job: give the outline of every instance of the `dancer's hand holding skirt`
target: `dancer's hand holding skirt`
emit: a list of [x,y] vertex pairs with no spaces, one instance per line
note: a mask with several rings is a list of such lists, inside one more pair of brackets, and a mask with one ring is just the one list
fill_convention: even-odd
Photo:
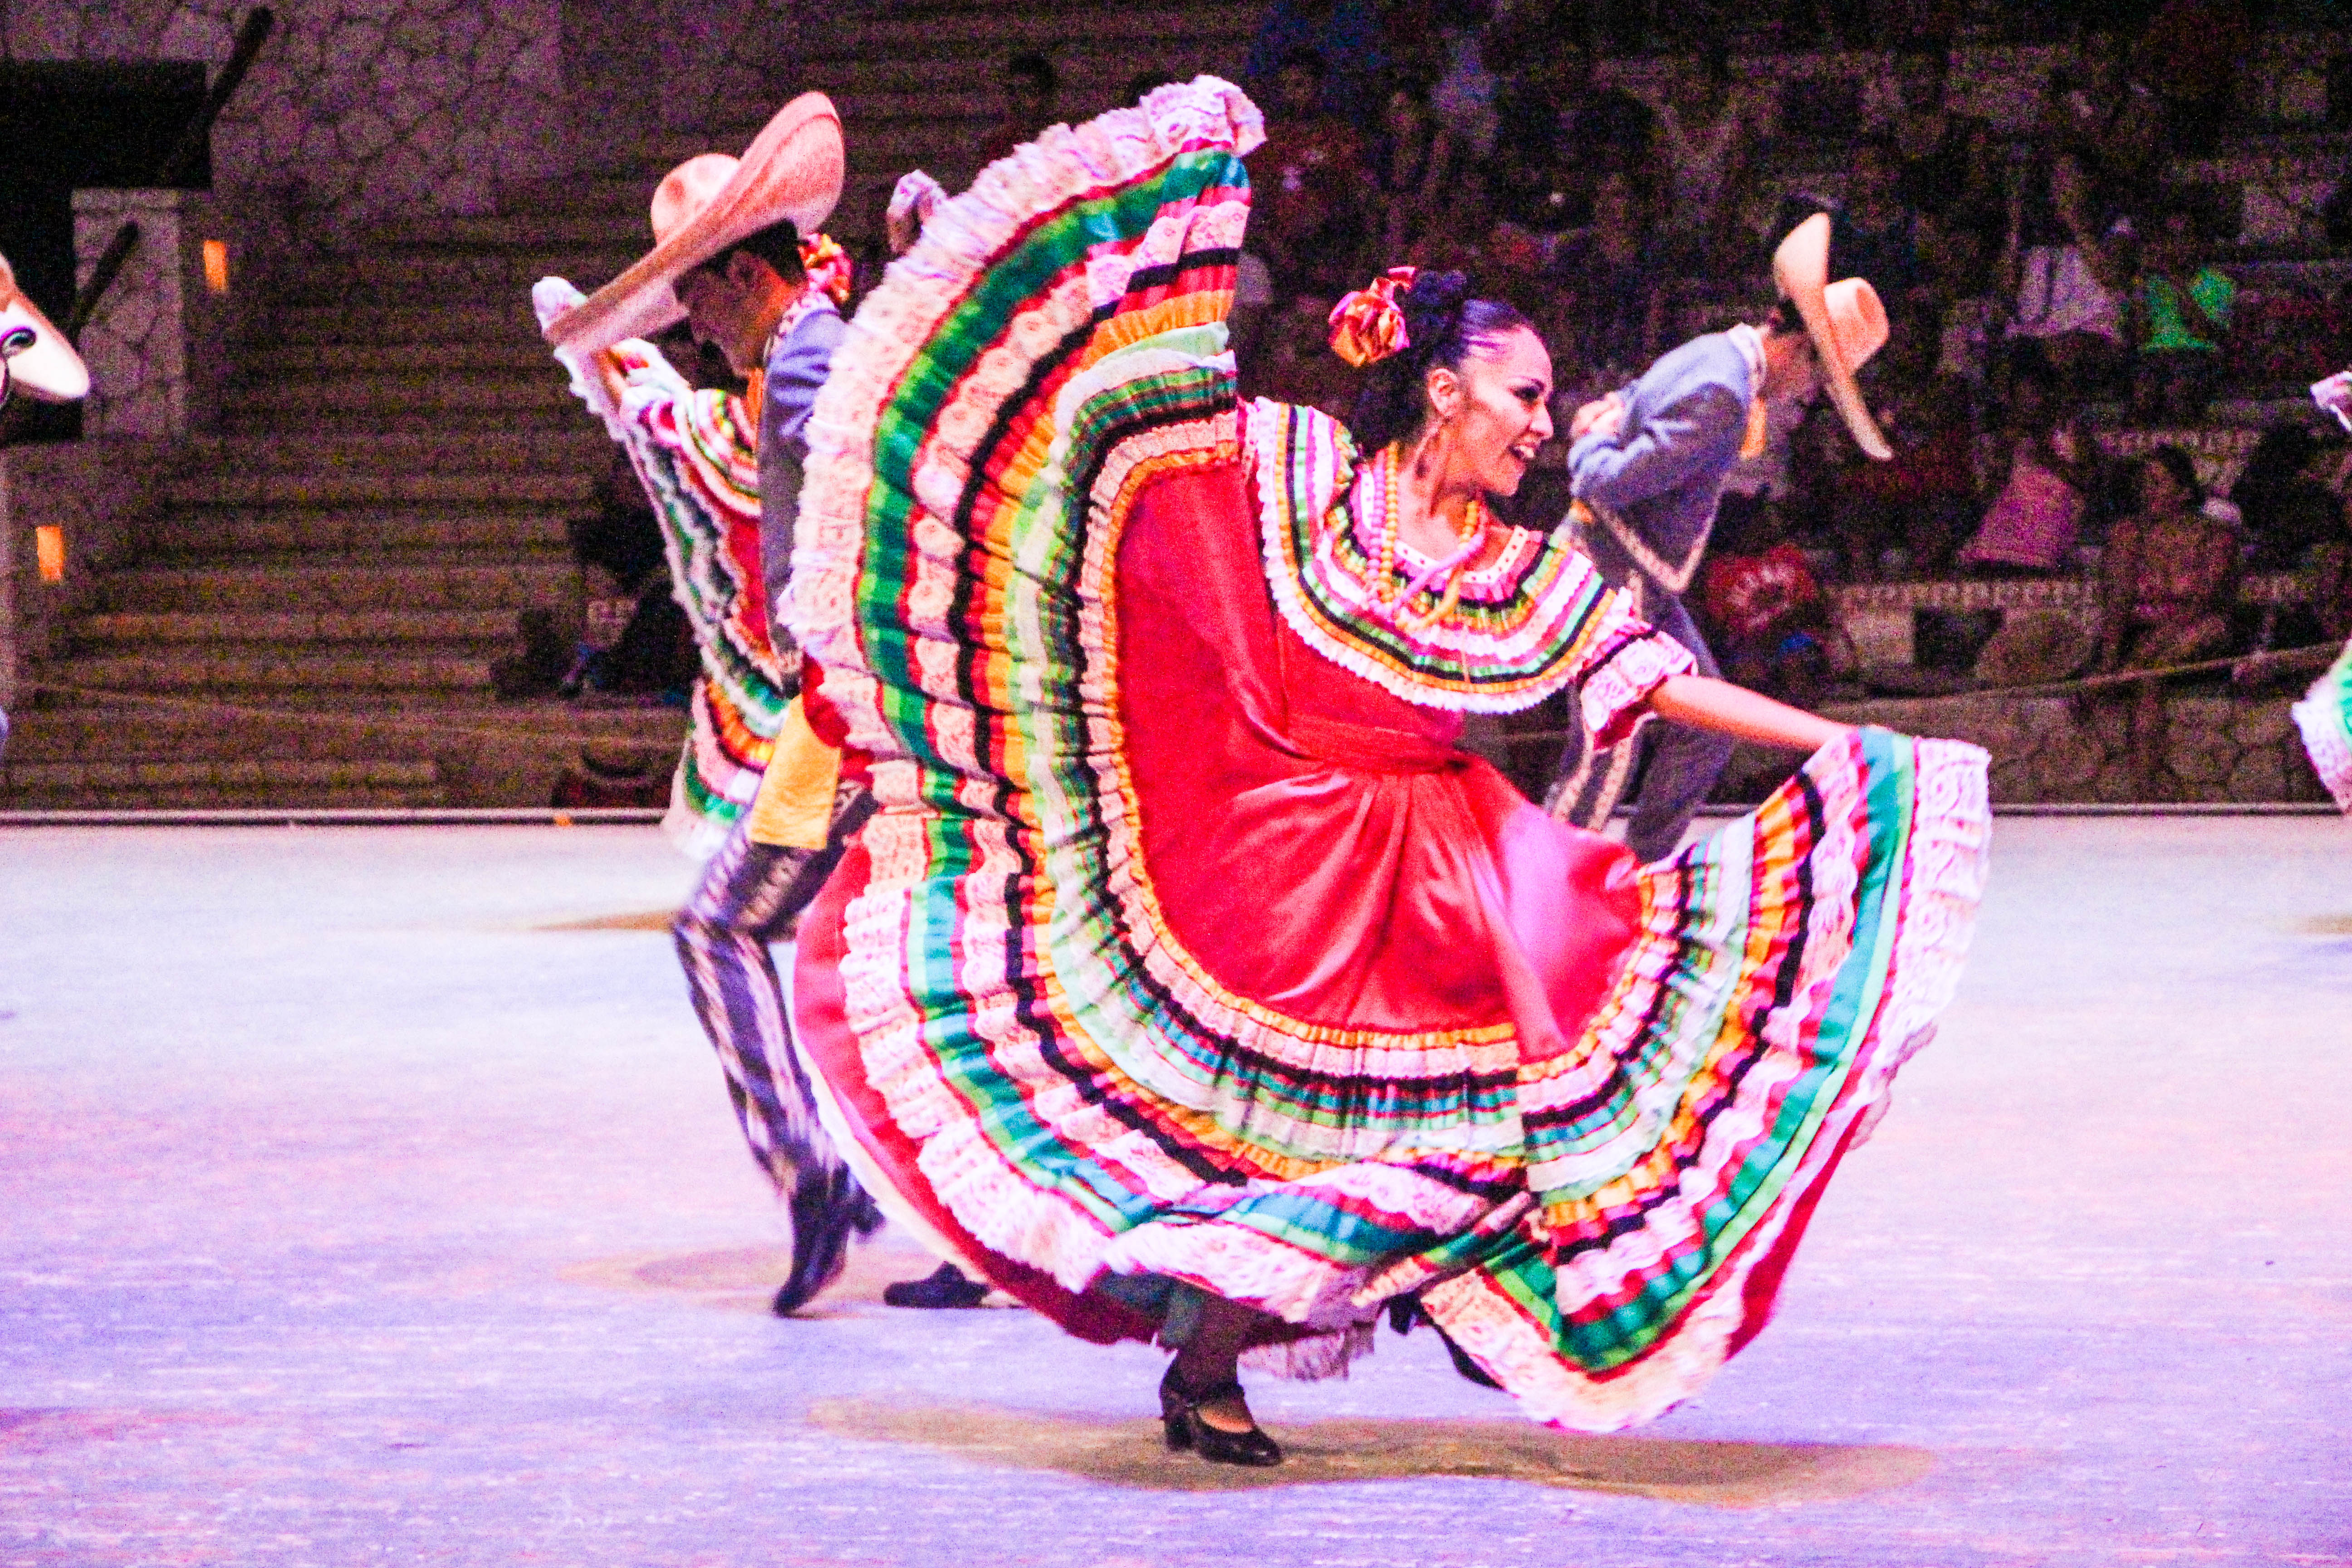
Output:
[[1868,731],[1823,750],[1759,810],[1658,866],[1551,821],[1455,743],[1465,712],[1510,710],[1572,688],[1604,741],[1620,737],[1688,656],[1632,617],[1579,555],[1514,530],[1444,606],[1426,594],[1397,613],[1351,497],[1359,454],[1323,416],[1238,398],[1223,337],[1260,121],[1238,90],[1205,78],[1022,149],[944,207],[858,314],[817,408],[789,615],[877,808],[803,931],[795,986],[799,1029],[870,1187],[1000,1285],[1090,1340],[1152,1335],[1155,1303],[1182,1284],[1263,1310],[1283,1323],[1247,1363],[1309,1377],[1343,1369],[1389,1301],[1406,1296],[1537,1419],[1598,1431],[1652,1417],[1689,1395],[1758,1329],[1823,1184],[1884,1107],[1893,1073],[1951,995],[1980,892],[1989,830],[1980,752]]

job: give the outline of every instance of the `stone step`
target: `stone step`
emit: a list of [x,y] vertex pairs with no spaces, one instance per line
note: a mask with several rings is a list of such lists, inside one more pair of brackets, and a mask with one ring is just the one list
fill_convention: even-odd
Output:
[[191,469],[285,473],[488,475],[503,480],[526,475],[541,479],[560,475],[571,485],[583,471],[602,472],[613,458],[614,444],[583,412],[574,425],[559,432],[506,431],[394,434],[369,437],[295,432],[268,436],[201,436],[191,438],[183,450],[184,462]]
[[381,344],[433,342],[533,344],[540,342],[526,289],[520,297],[499,296],[499,303],[436,302],[387,306],[352,301],[288,305],[278,310],[271,323],[273,336],[279,343],[340,343]]
[[339,300],[363,307],[430,307],[448,300],[472,306],[511,300],[515,331],[530,333],[537,327],[529,299],[530,288],[544,276],[603,279],[615,275],[640,253],[632,236],[617,232],[606,247],[541,247],[482,251],[363,250],[351,258],[288,280],[285,292],[289,302],[303,306],[331,305]]
[[1066,81],[1078,75],[1065,58],[1086,51],[1108,52],[1114,45],[1137,50],[1161,45],[1173,38],[1239,37],[1246,42],[1264,18],[1262,4],[1226,0],[1181,8],[1141,7],[1131,9],[1090,5],[1076,10],[1029,5],[1001,7],[957,6],[952,10],[923,15],[877,15],[861,17],[854,26],[854,43],[836,56],[804,60],[792,77],[797,82],[821,83],[836,65],[882,58],[936,58],[967,53],[993,64],[1024,48],[1051,52]]
[[299,380],[355,374],[394,374],[427,369],[441,374],[486,375],[499,374],[555,378],[560,385],[564,376],[542,342],[535,334],[483,342],[457,337],[394,343],[350,342],[284,343],[251,349],[238,356],[238,378],[247,384],[264,384],[282,378]]
[[432,694],[436,700],[488,693],[490,654],[468,645],[447,645],[449,652],[395,652],[377,644],[323,648],[306,645],[281,645],[262,649],[226,651],[216,648],[173,649],[165,653],[88,655],[47,669],[45,679],[64,689],[109,693],[205,693],[232,703],[243,700],[270,700],[291,692],[319,695],[416,692]]
[[269,561],[205,566],[137,566],[103,575],[98,585],[100,612],[434,609],[501,610],[564,602],[578,591],[578,568],[565,556],[487,564],[450,564],[429,555],[415,561],[391,559],[326,564],[290,563]]
[[580,408],[560,369],[550,363],[544,367],[479,373],[445,374],[419,368],[264,379],[229,387],[221,397],[224,417],[246,423],[268,414],[299,416],[307,423],[316,416],[352,412],[391,415],[495,411],[522,419]]
[[593,474],[522,471],[505,475],[480,470],[453,472],[320,468],[312,470],[185,473],[167,483],[164,498],[174,506],[363,506],[404,503],[504,505],[586,503],[593,494]]
[[205,702],[112,704],[84,700],[58,705],[46,700],[14,710],[7,758],[11,763],[247,758],[429,758],[458,742],[576,747],[584,740],[604,752],[632,756],[675,755],[687,725],[683,710],[662,708],[577,708],[556,700],[461,705],[452,715],[412,697],[399,707],[380,703],[328,712],[291,710],[277,700],[251,710],[226,710]]
[[[418,216],[385,222],[371,228],[368,243],[391,252],[419,255],[516,251],[539,252],[561,247],[596,252],[638,237],[634,233],[617,233],[618,225],[594,209],[521,205],[489,214]],[[635,202],[636,227],[648,235],[649,185]]]
[[288,507],[264,510],[187,509],[168,512],[151,536],[151,554],[164,558],[236,554],[391,550],[552,552],[567,546],[566,520],[578,511],[520,508]]
[[446,804],[439,768],[432,760],[233,758],[212,760],[81,761],[8,763],[0,767],[0,805],[12,809],[196,808],[248,805],[418,806]]
[[362,643],[394,647],[412,643],[462,643],[469,648],[500,645],[516,634],[520,611],[511,608],[486,610],[245,611],[209,612],[193,611],[108,612],[81,618],[72,625],[70,635],[78,647],[96,651],[116,645],[132,649],[183,644],[226,652],[238,644],[305,645]]
[[227,433],[250,436],[286,434],[299,429],[320,434],[358,436],[387,434],[484,433],[520,429],[556,434],[565,429],[565,418],[554,410],[515,411],[492,407],[425,408],[401,407],[383,409],[361,406],[296,411],[278,408],[224,412],[223,424]]

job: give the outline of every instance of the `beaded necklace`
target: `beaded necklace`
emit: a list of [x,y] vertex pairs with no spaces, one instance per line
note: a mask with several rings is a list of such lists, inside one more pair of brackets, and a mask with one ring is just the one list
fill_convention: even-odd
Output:
[[[1446,556],[1430,564],[1400,591],[1391,591],[1399,574],[1398,561],[1402,518],[1400,462],[1394,445],[1384,449],[1372,473],[1377,479],[1382,523],[1376,542],[1374,570],[1370,586],[1375,612],[1402,631],[1417,632],[1445,617],[1456,606],[1462,588],[1460,569],[1475,552],[1486,538],[1487,521],[1483,499],[1474,497],[1465,509],[1457,531],[1458,546]],[[1425,615],[1413,616],[1407,610],[1412,601],[1442,574],[1447,584],[1436,605]]]

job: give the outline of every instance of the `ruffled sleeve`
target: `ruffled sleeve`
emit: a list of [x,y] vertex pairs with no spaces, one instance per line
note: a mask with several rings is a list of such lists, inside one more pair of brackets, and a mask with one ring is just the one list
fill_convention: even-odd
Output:
[[1611,593],[1608,611],[1617,623],[1594,641],[1594,657],[1585,664],[1580,678],[1581,712],[1595,749],[1606,749],[1629,737],[1651,694],[1670,677],[1697,673],[1694,656],[1671,638],[1631,615],[1622,594]]

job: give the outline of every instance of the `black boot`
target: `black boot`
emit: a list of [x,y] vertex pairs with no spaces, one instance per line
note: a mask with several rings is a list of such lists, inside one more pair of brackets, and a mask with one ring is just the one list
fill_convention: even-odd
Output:
[[1260,1468],[1280,1465],[1285,1456],[1277,1444],[1255,1425],[1244,1433],[1227,1432],[1204,1421],[1199,1413],[1202,1404],[1243,1397],[1239,1383],[1230,1380],[1202,1391],[1187,1388],[1172,1362],[1160,1387],[1165,1444],[1171,1450],[1193,1449],[1210,1462]]
[[792,1315],[835,1280],[845,1268],[847,1247],[853,1236],[870,1234],[880,1219],[872,1201],[845,1167],[812,1176],[797,1185],[790,1202],[793,1233],[793,1260],[791,1274],[773,1300],[772,1311],[780,1317]]
[[971,1279],[953,1263],[941,1263],[930,1276],[919,1280],[896,1282],[884,1288],[883,1301],[893,1307],[929,1310],[957,1310],[979,1308],[990,1289],[985,1284]]

